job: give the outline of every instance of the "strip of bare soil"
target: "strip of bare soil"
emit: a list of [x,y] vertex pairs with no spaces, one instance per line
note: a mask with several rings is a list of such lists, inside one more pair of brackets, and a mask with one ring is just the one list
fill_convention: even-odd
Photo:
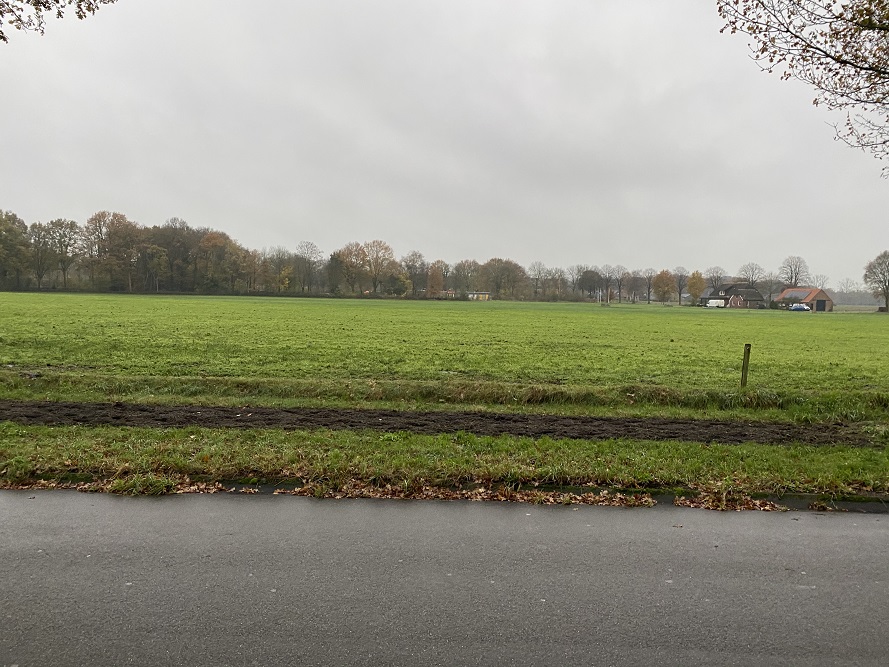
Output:
[[389,432],[403,431],[421,434],[433,434],[461,432],[490,436],[504,435],[602,440],[607,439],[674,440],[731,444],[754,442],[766,444],[847,445],[866,446],[872,443],[857,427],[842,424],[816,425],[654,418],[613,418],[468,412],[406,412],[391,410],[302,408],[284,409],[249,407],[244,408],[140,404],[21,401],[0,400],[0,420],[26,425],[104,425],[159,428],[203,427],[208,428],[347,429],[351,430],[366,429]]

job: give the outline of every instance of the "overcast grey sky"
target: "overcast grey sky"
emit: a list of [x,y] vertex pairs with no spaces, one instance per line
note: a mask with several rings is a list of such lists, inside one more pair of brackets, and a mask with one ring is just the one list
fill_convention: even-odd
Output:
[[13,211],[30,223],[64,217],[82,221],[98,210],[120,211],[142,225],[161,224],[172,216],[224,231],[245,246],[258,249],[310,240],[327,253],[351,241],[386,240],[400,257],[413,249],[450,262],[506,256],[524,265],[622,264],[631,269],[722,266],[731,273],[750,260],[774,271],[786,255],[802,255],[814,273],[860,280],[864,264],[889,246],[889,181],[880,178],[881,163],[834,140],[828,111],[811,106],[812,90],[762,73],[747,56],[746,37],[721,35],[714,0],[450,0],[444,3],[415,0],[120,0],[86,20],[49,21],[45,37],[9,31],[10,44],[0,46],[0,208]]

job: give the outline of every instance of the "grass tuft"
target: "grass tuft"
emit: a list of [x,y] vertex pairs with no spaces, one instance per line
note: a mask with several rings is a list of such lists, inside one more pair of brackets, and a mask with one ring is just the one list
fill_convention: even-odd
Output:
[[26,456],[18,455],[4,461],[0,461],[0,479],[8,481],[12,483],[18,483],[35,478],[37,471],[36,464]]
[[112,480],[108,486],[108,492],[125,495],[164,495],[170,493],[176,488],[178,481],[171,477],[149,473],[137,473]]

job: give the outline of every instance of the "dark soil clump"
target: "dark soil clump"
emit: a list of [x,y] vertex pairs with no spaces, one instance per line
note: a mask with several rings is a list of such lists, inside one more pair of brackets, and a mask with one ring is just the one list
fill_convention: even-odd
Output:
[[390,410],[305,408],[285,409],[255,407],[243,408],[141,404],[20,401],[0,400],[0,420],[26,425],[54,425],[119,426],[165,428],[199,427],[210,428],[342,429],[433,434],[463,432],[488,436],[504,435],[601,440],[606,439],[677,440],[709,443],[736,444],[751,442],[767,444],[842,445],[868,446],[872,444],[868,437],[855,427],[837,424],[821,425],[657,418],[622,418],[510,414],[475,412],[410,412]]

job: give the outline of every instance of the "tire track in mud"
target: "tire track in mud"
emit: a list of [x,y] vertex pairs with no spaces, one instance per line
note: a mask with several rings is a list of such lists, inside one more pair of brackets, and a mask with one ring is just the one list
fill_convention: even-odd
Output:
[[318,408],[221,407],[116,403],[94,403],[0,400],[0,420],[26,425],[68,426],[72,425],[171,428],[197,427],[214,428],[308,430],[315,429],[348,430],[368,429],[385,432],[403,431],[430,435],[463,432],[486,436],[503,435],[601,440],[607,439],[678,440],[707,443],[738,444],[748,442],[777,445],[798,444],[821,446],[838,444],[860,446],[872,446],[871,440],[856,427],[839,424],[802,425],[780,423],[654,418],[625,418],[513,414],[474,412],[411,412],[390,410]]

